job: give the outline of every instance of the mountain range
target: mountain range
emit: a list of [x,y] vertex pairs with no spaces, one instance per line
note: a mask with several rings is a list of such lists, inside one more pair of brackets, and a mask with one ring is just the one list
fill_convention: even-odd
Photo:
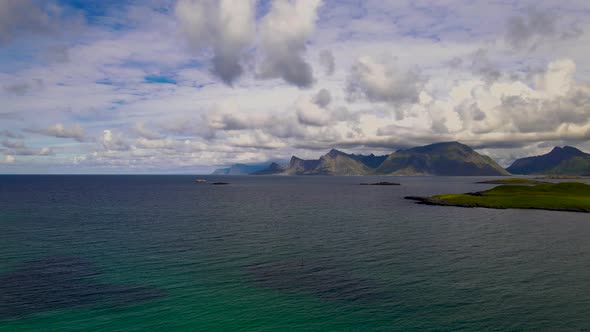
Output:
[[321,157],[317,160],[304,160],[294,156],[290,160],[289,164],[285,165],[272,164],[266,169],[253,173],[256,175],[337,175],[343,176],[350,175],[368,175],[373,173],[375,169],[387,158],[387,154],[383,156],[347,154],[337,150],[333,149]]
[[216,170],[213,174],[224,175],[336,175],[340,176],[355,175],[378,175],[411,176],[421,175],[430,176],[498,176],[514,174],[521,174],[590,175],[590,155],[572,147],[556,147],[549,153],[545,155],[525,158],[516,160],[510,167],[504,169],[489,157],[478,153],[468,146],[458,142],[443,142],[407,149],[399,150],[388,155],[377,156],[373,154],[368,155],[350,154],[334,149],[323,155],[318,159],[306,160],[293,156],[287,165],[278,163],[251,165],[237,164],[230,167]]

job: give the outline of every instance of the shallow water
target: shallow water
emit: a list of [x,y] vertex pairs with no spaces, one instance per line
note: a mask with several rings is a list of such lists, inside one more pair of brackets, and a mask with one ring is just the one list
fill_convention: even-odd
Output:
[[[204,177],[211,181],[231,182],[227,187],[195,183],[196,176],[0,176],[0,330],[12,331],[61,330],[127,331],[150,330],[443,330],[548,330],[586,329],[590,327],[590,220],[589,214],[547,211],[470,209],[418,205],[402,198],[407,195],[425,195],[483,190],[494,186],[474,183],[490,177],[404,177],[400,178],[316,177]],[[403,186],[360,186],[359,182],[375,182],[384,180],[400,182]]]

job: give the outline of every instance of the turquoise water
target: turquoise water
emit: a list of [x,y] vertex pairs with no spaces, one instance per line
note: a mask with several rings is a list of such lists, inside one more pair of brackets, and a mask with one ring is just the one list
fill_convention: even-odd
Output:
[[590,328],[590,219],[588,214],[521,210],[495,210],[424,206],[404,200],[402,196],[483,190],[492,186],[473,183],[485,178],[395,178],[402,186],[358,186],[360,182],[384,180],[348,177],[208,177],[209,181],[220,180],[232,183],[226,187],[194,183],[194,176],[0,176],[0,331],[41,331],[247,330],[266,331],[289,330],[347,331],[370,330],[581,330]]

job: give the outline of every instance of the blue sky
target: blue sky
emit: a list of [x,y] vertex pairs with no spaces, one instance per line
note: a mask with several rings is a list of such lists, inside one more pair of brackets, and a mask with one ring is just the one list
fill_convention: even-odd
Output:
[[207,172],[216,167],[236,163],[253,163],[288,159],[292,155],[313,158],[334,147],[353,153],[388,153],[401,148],[441,141],[460,140],[508,165],[515,158],[547,152],[555,145],[574,145],[590,151],[590,36],[590,5],[585,1],[485,1],[433,0],[413,1],[295,0],[181,0],[159,1],[5,0],[0,5],[0,173],[88,173]]

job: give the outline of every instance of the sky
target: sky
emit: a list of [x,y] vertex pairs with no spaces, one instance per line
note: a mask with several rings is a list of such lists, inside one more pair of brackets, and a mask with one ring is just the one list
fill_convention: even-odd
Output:
[[0,0],[0,173],[205,173],[233,163],[257,163],[288,160],[292,155],[315,159],[333,147],[351,153],[389,154],[399,149],[446,141],[461,141],[506,166],[518,158],[546,153],[554,146],[572,145],[590,153],[590,3],[586,0],[504,0],[488,1],[446,0],[153,0]]

